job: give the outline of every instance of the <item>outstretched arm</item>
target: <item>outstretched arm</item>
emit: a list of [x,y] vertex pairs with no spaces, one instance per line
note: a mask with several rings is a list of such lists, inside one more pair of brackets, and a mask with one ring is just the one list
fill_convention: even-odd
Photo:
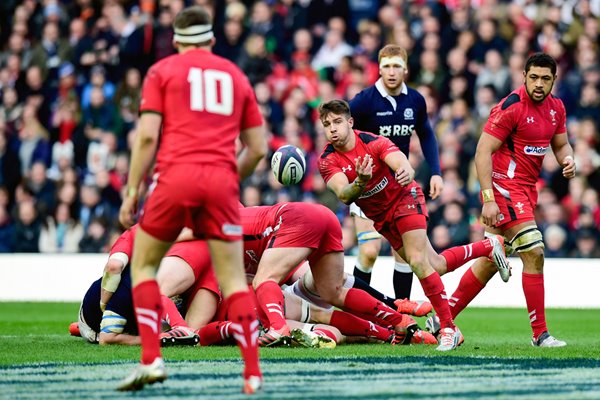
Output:
[[350,204],[360,197],[367,183],[372,178],[372,159],[370,155],[366,155],[363,161],[359,156],[356,160],[356,165],[357,177],[351,184],[345,174],[338,172],[329,179],[327,183],[328,188],[333,191],[342,202],[346,204]]

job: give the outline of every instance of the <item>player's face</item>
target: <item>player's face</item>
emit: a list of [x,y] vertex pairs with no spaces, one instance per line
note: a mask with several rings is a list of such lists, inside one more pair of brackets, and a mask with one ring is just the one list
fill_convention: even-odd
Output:
[[327,140],[336,148],[343,148],[350,140],[352,130],[353,120],[351,117],[347,119],[344,115],[339,115],[331,113],[321,120],[324,127]]
[[379,70],[381,76],[385,87],[389,92],[394,92],[399,89],[404,81],[404,78],[407,72],[406,63],[402,58],[398,56],[392,57],[383,57],[380,63]]
[[524,73],[526,90],[530,98],[535,102],[541,102],[551,93],[556,77],[552,75],[550,68],[546,67],[542,67],[532,66],[527,73]]

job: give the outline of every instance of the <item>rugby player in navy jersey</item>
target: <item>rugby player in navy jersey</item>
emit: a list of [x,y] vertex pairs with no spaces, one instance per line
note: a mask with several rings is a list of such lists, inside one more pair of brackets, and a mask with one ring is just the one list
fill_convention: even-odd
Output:
[[[349,103],[354,122],[354,128],[387,137],[408,157],[410,140],[413,132],[417,134],[426,160],[431,170],[430,188],[429,195],[433,200],[439,196],[443,188],[443,181],[441,175],[437,140],[428,120],[425,100],[421,94],[406,85],[404,78],[407,73],[408,56],[404,49],[396,45],[385,45],[378,54],[380,78],[376,83],[357,94]],[[381,247],[381,235],[375,231],[372,221],[366,218],[365,214],[353,203],[350,207],[350,212],[354,219],[359,247],[359,253],[353,274],[369,284],[371,278],[371,272]],[[410,266],[394,251],[395,261],[393,282],[396,299],[408,299],[395,301],[399,312],[408,312],[415,315],[424,315],[432,310],[429,304],[409,301],[413,277]],[[385,299],[386,303],[393,303],[394,299]]]

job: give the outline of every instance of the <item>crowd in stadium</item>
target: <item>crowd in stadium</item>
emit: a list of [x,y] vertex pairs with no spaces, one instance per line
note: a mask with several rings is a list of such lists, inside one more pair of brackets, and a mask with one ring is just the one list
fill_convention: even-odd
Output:
[[[477,1],[337,0],[197,1],[214,12],[217,41],[213,52],[235,62],[249,76],[266,123],[271,151],[289,142],[304,150],[308,165],[305,179],[298,186],[282,187],[271,173],[268,159],[262,161],[254,174],[243,182],[242,201],[247,206],[289,201],[320,202],[335,211],[344,229],[344,246],[348,254],[356,252],[356,240],[347,209],[325,185],[315,165],[326,140],[316,110],[320,103],[336,98],[349,99],[378,79],[377,51],[386,43],[397,43],[409,52],[409,75],[406,81],[426,98],[430,121],[438,138],[441,166],[445,187],[439,199],[429,202],[431,242],[437,250],[481,239],[479,188],[473,161],[477,141],[492,106],[522,83],[525,58],[534,51],[545,51],[557,60],[560,74],[554,92],[566,105],[570,141],[574,149],[578,175],[568,183],[551,153],[544,160],[537,220],[544,237],[547,257],[600,257],[598,230],[600,223],[600,66],[598,59],[600,1],[483,0]],[[88,0],[3,0],[0,9],[0,252],[104,252],[121,232],[117,219],[128,171],[130,150],[138,113],[143,76],[152,63],[174,53],[172,23],[175,15],[190,2],[179,0],[102,1]],[[411,146],[410,160],[422,185],[429,181],[429,173],[417,140]]]

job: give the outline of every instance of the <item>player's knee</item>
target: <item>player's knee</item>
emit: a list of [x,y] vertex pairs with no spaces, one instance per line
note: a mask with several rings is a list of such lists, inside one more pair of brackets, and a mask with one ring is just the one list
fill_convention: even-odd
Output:
[[374,241],[364,242],[364,243],[360,245],[359,250],[362,257],[364,261],[363,265],[367,265],[372,267],[376,260],[379,254],[380,246],[378,242]]
[[430,269],[432,269],[432,267],[428,260],[428,255],[421,251],[415,251],[413,252],[406,252],[406,260],[408,264],[409,264],[411,268],[419,277]]
[[336,285],[334,286],[322,289],[320,287],[319,292],[321,297],[325,302],[337,307],[343,307],[343,294],[344,288],[340,285]]

